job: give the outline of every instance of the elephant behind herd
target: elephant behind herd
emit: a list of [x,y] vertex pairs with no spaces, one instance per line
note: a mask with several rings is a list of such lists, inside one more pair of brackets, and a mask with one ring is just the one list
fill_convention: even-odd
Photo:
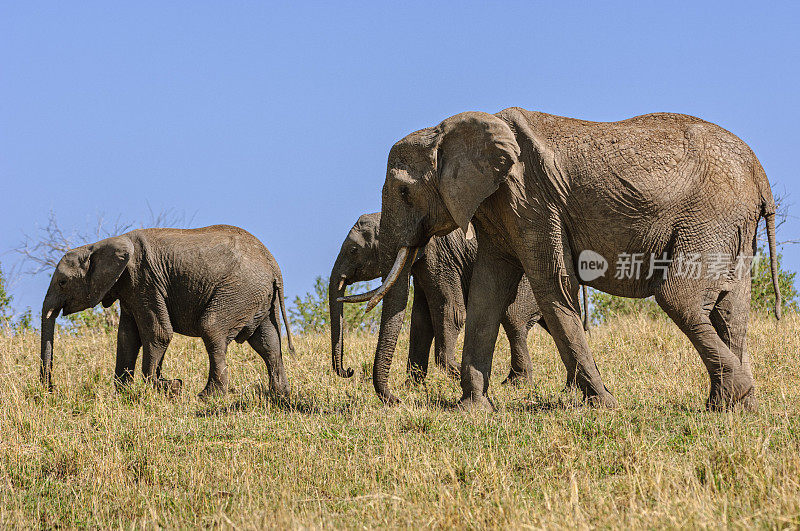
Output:
[[[431,343],[434,342],[434,357],[436,364],[453,377],[460,376],[460,366],[455,360],[456,341],[465,321],[470,282],[478,247],[476,239],[457,230],[444,236],[432,238],[416,256],[410,269],[414,284],[414,297],[412,305],[407,372],[411,380],[420,381],[426,377]],[[334,372],[343,377],[350,377],[354,372],[350,369],[343,369],[343,304],[339,299],[343,296],[345,287],[354,283],[386,276],[389,272],[381,269],[378,261],[380,213],[363,214],[350,230],[342,245],[330,275],[329,297],[332,361]],[[536,323],[547,329],[527,281],[521,279],[514,288],[514,297],[505,308],[501,322],[510,343],[511,369],[503,384],[531,380],[532,366],[527,346],[527,337],[530,330]],[[385,403],[395,403],[399,400],[389,391],[386,375],[391,364],[400,327],[390,331],[387,338],[376,351],[373,367],[373,384],[378,395]],[[584,289],[584,327],[588,326],[586,307],[586,293]]]
[[[369,308],[384,300],[372,379],[379,396],[386,404],[398,401],[388,389],[388,375],[413,276],[415,287],[408,368],[411,378],[424,379],[432,341],[437,364],[461,379],[461,408],[494,409],[487,394],[498,327],[503,324],[513,349],[509,380],[529,378],[531,367],[525,337],[537,321],[551,334],[567,371],[567,384],[579,387],[590,404],[614,407],[617,401],[604,385],[583,332],[578,293],[582,285],[625,297],[653,297],[695,346],[710,375],[709,409],[757,406],[746,340],[752,263],[759,220],[765,217],[777,316],[781,318],[775,243],[775,207],[769,182],[757,158],[743,141],[720,127],[691,116],[659,113],[608,123],[590,122],[512,108],[493,114],[468,111],[411,134],[395,144],[389,154],[380,213],[363,215],[346,237],[330,277],[331,346],[334,371],[341,376],[353,375],[342,367],[342,302],[369,302]],[[240,228],[222,225],[197,229],[141,229],[69,251],[58,263],[42,306],[41,380],[50,388],[55,319],[61,310],[66,314],[119,300],[121,309],[115,375],[118,385],[131,380],[140,348],[143,352],[142,373],[154,386],[178,393],[183,383],[160,376],[164,353],[174,332],[202,338],[210,358],[209,380],[201,396],[226,393],[228,376],[225,355],[230,341],[248,341],[267,363],[271,388],[281,394],[289,392],[281,355],[279,313],[286,324],[289,348],[293,349],[283,298],[283,279],[276,261],[260,241]],[[346,284],[384,276],[382,286],[366,294],[343,296]],[[465,334],[461,368],[454,360],[455,339],[463,323]],[[582,263],[589,261],[617,265],[586,276]]]

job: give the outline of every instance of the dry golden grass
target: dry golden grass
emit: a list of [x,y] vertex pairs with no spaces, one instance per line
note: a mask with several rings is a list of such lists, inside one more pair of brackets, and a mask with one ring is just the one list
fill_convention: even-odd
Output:
[[798,527],[800,523],[800,318],[790,314],[778,327],[770,317],[753,320],[749,338],[761,408],[756,414],[705,412],[707,377],[696,352],[671,322],[626,319],[595,329],[589,337],[603,376],[622,406],[616,411],[589,410],[561,392],[565,374],[550,336],[538,330],[529,339],[536,372],[536,387],[502,388],[498,383],[508,370],[508,346],[504,336],[499,343],[491,392],[499,412],[469,416],[447,409],[459,396],[458,385],[433,368],[426,387],[403,387],[407,343],[400,341],[392,383],[403,404],[392,409],[381,406],[368,379],[375,337],[347,337],[346,358],[357,374],[352,380],[337,379],[330,370],[327,335],[296,337],[297,355],[284,358],[293,393],[287,402],[276,402],[262,392],[266,378],[264,364],[248,346],[233,345],[228,355],[234,392],[215,403],[200,403],[195,396],[206,382],[207,358],[200,341],[176,336],[168,351],[163,374],[185,379],[185,396],[172,400],[147,390],[140,382],[126,393],[116,394],[112,385],[114,336],[89,332],[80,337],[58,336],[55,346],[55,393],[49,396],[38,387],[38,334],[0,337],[0,526],[183,527],[218,525],[225,527],[604,527]]

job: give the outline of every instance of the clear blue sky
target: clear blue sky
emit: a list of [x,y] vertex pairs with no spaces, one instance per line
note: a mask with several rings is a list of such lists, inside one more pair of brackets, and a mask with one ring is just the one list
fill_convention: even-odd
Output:
[[[591,120],[616,120],[659,110],[693,114],[724,126],[749,143],[759,157],[775,189],[797,203],[798,164],[790,162],[800,149],[800,3],[694,2],[403,2],[403,7],[386,7],[384,2],[335,3],[193,2],[1,2],[0,16],[0,261],[7,270],[19,259],[11,251],[24,235],[45,224],[51,208],[65,229],[91,226],[99,214],[136,221],[148,219],[148,207],[185,212],[197,227],[221,222],[242,226],[260,238],[276,256],[283,271],[289,298],[309,290],[316,275],[327,275],[346,232],[360,214],[379,210],[387,153],[392,144],[406,134],[464,110],[496,111],[513,106]],[[49,278],[20,278],[12,288],[18,310],[31,305],[37,314]],[[783,248],[788,267],[800,271],[800,245]],[[793,218],[779,231],[779,240],[797,239],[800,222]]]

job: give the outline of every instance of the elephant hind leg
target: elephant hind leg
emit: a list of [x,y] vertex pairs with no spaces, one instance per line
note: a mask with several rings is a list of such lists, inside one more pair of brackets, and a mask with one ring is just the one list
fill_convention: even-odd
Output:
[[[717,333],[723,342],[740,361],[744,372],[752,379],[752,369],[749,355],[747,351],[746,339],[749,313],[751,280],[748,274],[745,278],[739,279],[731,291],[723,293],[710,313],[710,319]],[[754,394],[750,393],[744,400],[745,407],[752,410],[758,407]]]
[[[753,392],[753,381],[749,371],[745,370],[739,357],[733,353],[722,337],[726,337],[730,343],[732,337],[722,308],[729,306],[725,303],[726,293],[710,293],[699,280],[684,278],[676,278],[673,274],[656,291],[655,298],[658,303],[689,339],[698,351],[710,377],[710,392],[706,408],[713,410],[726,409],[747,398]],[[712,313],[716,325],[712,323]]]
[[434,336],[434,332],[427,298],[415,277],[414,282],[414,297],[411,315],[409,350],[407,369],[408,378],[411,382],[418,383],[423,382],[427,374],[431,346]]
[[527,345],[527,337],[530,329],[526,323],[521,323],[514,319],[510,318],[508,311],[501,321],[503,327],[509,340],[511,355],[511,365],[509,374],[502,384],[516,384],[524,382],[531,383],[532,379],[533,367]]
[[209,374],[207,383],[205,387],[198,396],[203,399],[213,396],[223,396],[227,393],[228,385],[228,371],[226,359],[227,349],[229,341],[224,334],[214,333],[203,335],[202,339],[209,356]]
[[280,395],[288,395],[290,390],[283,363],[281,349],[280,328],[276,313],[274,309],[270,311],[269,318],[261,323],[247,341],[264,361],[267,367],[269,379],[270,390]]
[[457,308],[449,308],[446,306],[444,312],[444,318],[440,318],[435,321],[435,360],[437,365],[444,370],[447,375],[455,379],[460,378],[460,364],[456,361],[455,356],[457,341],[460,330],[455,318],[453,317],[458,310]]

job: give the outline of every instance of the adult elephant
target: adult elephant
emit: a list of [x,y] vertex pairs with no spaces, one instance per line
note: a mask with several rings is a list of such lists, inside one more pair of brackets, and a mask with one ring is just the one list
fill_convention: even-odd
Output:
[[[698,350],[711,378],[707,408],[722,409],[741,403],[754,408],[753,378],[745,343],[750,293],[750,263],[755,250],[759,218],[766,218],[777,317],[781,316],[775,252],[774,203],[768,179],[752,150],[731,132],[695,117],[665,113],[651,114],[611,123],[590,122],[512,108],[495,114],[468,111],[406,136],[391,148],[382,198],[381,237],[381,266],[396,271],[371,296],[373,304],[385,295],[378,349],[394,339],[390,332],[401,318],[407,291],[407,258],[435,235],[444,235],[473,221],[480,242],[470,288],[461,376],[461,407],[493,409],[487,393],[493,350],[502,308],[514,294],[509,287],[525,272],[567,370],[567,379],[579,387],[591,403],[615,408],[617,402],[603,383],[581,327],[578,307],[579,263],[621,265],[582,278],[589,286],[614,295],[640,298],[652,295]],[[385,378],[386,365],[375,368],[378,378]]]
[[[460,366],[455,360],[456,341],[464,322],[474,261],[477,253],[477,241],[457,230],[445,236],[432,238],[418,254],[410,270],[414,281],[414,298],[412,307],[407,371],[410,378],[417,381],[423,380],[427,373],[430,348],[433,341],[436,364],[452,376],[459,376]],[[353,375],[352,369],[343,369],[343,303],[336,300],[344,295],[345,286],[385,276],[388,271],[379,267],[379,237],[380,213],[363,214],[348,232],[330,274],[329,294],[332,364],[334,372],[345,379]],[[511,368],[505,384],[531,379],[532,368],[527,345],[527,336],[531,327],[538,323],[546,328],[528,282],[518,282],[514,300],[505,308],[501,320],[510,344]],[[388,390],[385,380],[374,379],[376,391],[383,400],[390,402],[396,400]],[[374,366],[390,365],[394,353],[393,349],[377,351]],[[399,327],[388,332],[395,337],[390,344],[395,345]]]

